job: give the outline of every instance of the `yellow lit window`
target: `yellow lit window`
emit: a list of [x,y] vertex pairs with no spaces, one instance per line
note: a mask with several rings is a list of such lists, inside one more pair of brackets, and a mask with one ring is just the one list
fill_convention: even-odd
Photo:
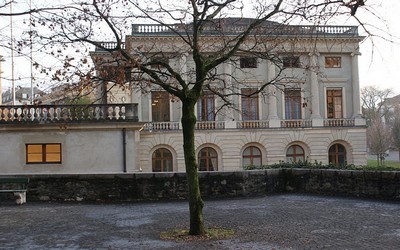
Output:
[[26,144],[26,162],[27,164],[48,163],[61,163],[61,144],[59,143],[53,143],[49,144]]

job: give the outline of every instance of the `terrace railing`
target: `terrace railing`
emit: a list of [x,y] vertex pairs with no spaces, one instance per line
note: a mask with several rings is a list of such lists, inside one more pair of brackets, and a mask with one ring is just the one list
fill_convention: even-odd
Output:
[[[254,31],[255,34],[263,35],[294,36],[336,36],[353,37],[358,36],[358,26],[324,26],[302,25],[285,25],[277,23],[267,24],[257,27]],[[175,35],[176,33],[183,34],[189,33],[190,34],[192,26],[191,25],[175,24],[166,25],[156,24],[132,24],[132,36],[155,35]],[[220,27],[216,28],[216,25],[205,26],[203,30],[205,35],[233,35],[242,33],[248,28],[248,24],[235,23],[234,25],[226,25],[222,28]]]
[[41,124],[52,123],[73,123],[94,122],[117,121],[138,121],[138,106],[135,102],[128,104],[105,104],[107,105],[100,104],[78,105],[30,105],[10,106],[4,105],[0,106],[0,123],[4,124],[10,123],[14,124],[23,123],[37,123]]
[[284,128],[301,128],[312,127],[312,120],[282,120],[281,123],[281,127]]
[[324,126],[327,127],[350,127],[355,126],[355,120],[353,119],[325,119],[324,122]]
[[[99,42],[100,46],[96,46],[95,51],[99,52],[101,51],[105,51],[105,49],[112,49],[116,48],[117,44],[117,42]],[[123,43],[125,42],[121,43],[121,48],[124,49],[125,49],[125,43]]]
[[237,124],[237,128],[246,129],[253,129],[264,128],[268,128],[269,126],[269,121],[267,120],[247,120],[245,121],[238,121]]

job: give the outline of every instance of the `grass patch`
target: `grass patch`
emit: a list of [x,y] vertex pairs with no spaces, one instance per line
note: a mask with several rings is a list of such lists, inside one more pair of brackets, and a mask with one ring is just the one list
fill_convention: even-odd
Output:
[[[385,165],[383,167],[386,167],[395,169],[400,170],[400,162],[394,161],[385,160],[384,163]],[[377,160],[368,160],[367,162],[367,166],[373,168],[375,168],[374,167],[378,169],[382,167],[379,166],[377,166]]]
[[180,242],[202,240],[217,240],[228,239],[234,236],[235,232],[235,231],[231,229],[221,228],[208,228],[205,235],[197,236],[189,235],[189,230],[187,229],[173,229],[168,231],[162,232],[159,237],[163,240],[168,240]]

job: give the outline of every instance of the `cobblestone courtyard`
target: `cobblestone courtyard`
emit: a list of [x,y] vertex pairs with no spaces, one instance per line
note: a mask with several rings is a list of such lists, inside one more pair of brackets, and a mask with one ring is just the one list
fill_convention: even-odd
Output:
[[188,226],[188,206],[186,202],[173,202],[101,204],[53,203],[37,203],[29,202],[21,207],[4,201],[0,202],[0,249],[400,249],[400,203],[331,197],[296,195],[277,195],[257,198],[229,200],[207,201],[204,211],[206,226],[211,227],[223,227],[235,229],[236,233],[232,239],[223,240],[182,242],[164,241],[159,239],[160,232],[173,228],[184,228]]

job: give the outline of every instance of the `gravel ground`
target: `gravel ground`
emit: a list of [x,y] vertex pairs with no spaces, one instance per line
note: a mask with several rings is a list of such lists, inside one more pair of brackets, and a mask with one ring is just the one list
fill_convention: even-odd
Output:
[[205,223],[209,227],[221,227],[234,229],[236,233],[233,238],[224,240],[210,240],[183,242],[165,241],[159,239],[160,232],[173,228],[188,228],[188,206],[186,202],[125,203],[117,204],[40,203],[29,202],[21,207],[8,202],[0,202],[0,249],[400,249],[400,203],[345,198],[299,195],[278,195],[258,198],[210,201],[206,201],[204,212]]

